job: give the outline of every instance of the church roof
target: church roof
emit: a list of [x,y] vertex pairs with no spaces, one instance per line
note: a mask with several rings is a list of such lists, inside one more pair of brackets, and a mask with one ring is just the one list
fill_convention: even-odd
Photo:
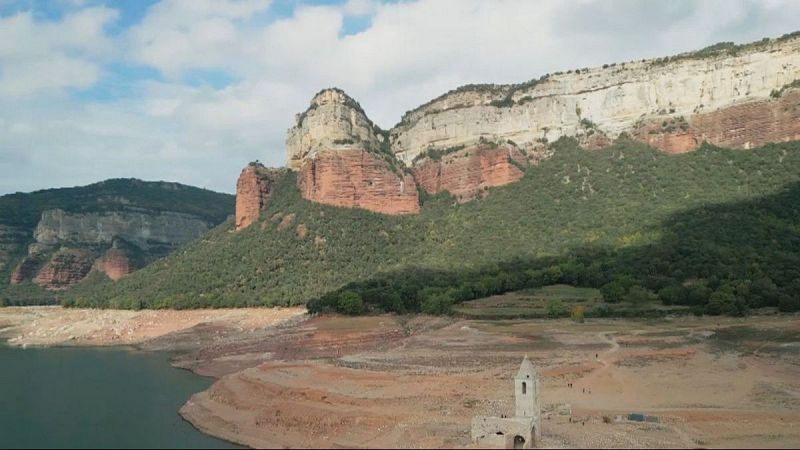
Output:
[[526,355],[523,360],[521,364],[518,372],[515,378],[520,379],[531,378],[531,379],[536,377],[536,372],[534,367]]

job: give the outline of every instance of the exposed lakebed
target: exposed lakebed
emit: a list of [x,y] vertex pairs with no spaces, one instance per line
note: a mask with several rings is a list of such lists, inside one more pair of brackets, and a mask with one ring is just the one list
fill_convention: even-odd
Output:
[[0,448],[125,448],[233,448],[231,444],[207,436],[196,430],[179,416],[178,410],[193,394],[208,388],[214,381],[170,366],[168,353],[144,352],[122,348],[12,348],[0,344]]

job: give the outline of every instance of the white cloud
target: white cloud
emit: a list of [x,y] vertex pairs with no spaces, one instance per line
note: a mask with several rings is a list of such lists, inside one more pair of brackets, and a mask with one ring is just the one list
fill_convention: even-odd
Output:
[[[164,0],[150,7],[141,21],[115,38],[108,37],[103,28],[117,17],[114,9],[85,6],[57,21],[41,22],[28,12],[0,19],[0,97],[14,95],[13,101],[0,101],[0,192],[86,183],[118,175],[171,180],[232,192],[237,174],[249,160],[258,159],[273,165],[285,164],[284,133],[319,88],[340,86],[360,102],[372,119],[385,127],[393,126],[405,111],[462,84],[480,82],[521,82],[548,72],[665,55],[699,48],[723,40],[745,42],[795,31],[800,20],[800,2],[789,0],[677,0],[669,2],[590,0],[567,2],[552,0],[423,0],[384,4],[369,0],[347,0],[336,6],[298,6],[290,16],[277,20],[264,16],[271,6],[269,0]],[[62,94],[65,87],[91,87],[104,76],[107,61],[144,65],[158,71],[166,80],[137,81],[129,88],[138,95],[110,101],[76,100]],[[223,88],[183,83],[196,70],[208,70],[228,75],[233,81]],[[353,17],[370,26],[354,34],[342,31]]]
[[221,67],[227,70],[242,64],[240,49],[245,46],[248,32],[244,27],[247,20],[260,12],[265,12],[269,6],[270,0],[165,0],[150,8],[142,23],[135,26],[129,32],[129,42],[131,54],[134,61],[154,67],[172,79],[177,79],[184,71],[192,69]]
[[104,35],[103,28],[117,18],[117,11],[102,7],[93,7],[70,14],[58,21],[50,22],[35,21],[29,11],[0,19],[0,96],[12,97],[27,96],[43,91],[56,91],[71,87],[83,88],[91,86],[98,78],[100,70],[100,62],[96,59],[112,50],[111,40]]

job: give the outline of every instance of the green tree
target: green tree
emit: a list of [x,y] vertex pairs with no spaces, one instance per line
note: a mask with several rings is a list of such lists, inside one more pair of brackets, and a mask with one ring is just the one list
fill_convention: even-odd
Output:
[[362,313],[364,309],[364,304],[360,295],[356,292],[347,290],[340,293],[337,303],[337,311],[344,314],[351,315],[357,315]]
[[617,303],[621,301],[626,292],[625,286],[619,281],[616,280],[603,285],[600,289],[604,301],[608,303]]
[[651,301],[656,299],[657,296],[651,291],[648,289],[638,285],[630,288],[624,297],[624,300],[629,303],[634,307],[637,308]]
[[564,314],[565,310],[565,306],[560,300],[556,299],[550,299],[546,305],[546,313],[548,317],[555,318],[560,317]]

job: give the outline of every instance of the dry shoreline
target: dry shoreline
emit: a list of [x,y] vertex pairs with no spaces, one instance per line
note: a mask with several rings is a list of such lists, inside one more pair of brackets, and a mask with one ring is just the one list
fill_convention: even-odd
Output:
[[[542,376],[543,436],[540,447],[798,447],[800,435],[800,319],[784,315],[745,318],[682,318],[678,320],[591,320],[581,325],[567,320],[530,320],[484,321],[421,316],[309,317],[302,308],[183,311],[98,311],[35,307],[0,309],[0,335],[10,339],[11,345],[132,345],[145,350],[177,350],[173,365],[218,379],[210,388],[191,397],[179,413],[200,431],[231,442],[253,447],[470,447],[469,423],[473,415],[508,413],[511,403],[510,377],[524,354],[529,355]],[[640,423],[619,420],[634,412],[656,415],[658,423]]]

